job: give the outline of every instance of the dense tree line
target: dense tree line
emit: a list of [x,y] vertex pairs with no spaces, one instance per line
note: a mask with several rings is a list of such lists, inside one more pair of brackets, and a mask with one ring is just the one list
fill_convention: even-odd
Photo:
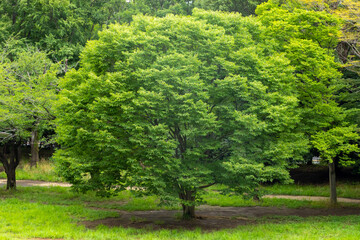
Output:
[[[144,187],[144,193],[159,194],[163,203],[177,201],[183,205],[184,217],[194,217],[196,204],[201,203],[201,190],[218,182],[229,187],[223,191],[249,195],[257,194],[256,187],[260,182],[289,181],[288,169],[300,162],[311,152],[320,155],[323,160],[329,162],[331,185],[335,184],[334,164],[351,165],[358,159],[359,88],[358,53],[359,4],[355,1],[307,1],[215,0],[109,0],[105,1],[65,0],[27,1],[5,0],[0,2],[0,158],[8,176],[8,188],[15,188],[15,170],[20,161],[19,146],[27,141],[31,144],[32,165],[36,166],[40,140],[45,132],[53,132],[56,127],[57,142],[62,146],[56,155],[62,173],[79,191],[95,190],[102,194],[113,194],[128,186]],[[336,192],[332,190],[332,201],[336,202]]]

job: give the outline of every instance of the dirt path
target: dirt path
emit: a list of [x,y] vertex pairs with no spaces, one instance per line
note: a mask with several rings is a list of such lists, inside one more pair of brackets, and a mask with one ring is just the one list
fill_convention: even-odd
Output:
[[[16,185],[19,186],[27,187],[34,186],[43,186],[41,187],[50,186],[54,186],[69,187],[72,185],[68,183],[54,182],[37,181],[33,180],[16,180]],[[5,186],[6,186],[7,180],[5,179],[0,179],[0,187]]]
[[[329,201],[329,197],[313,196],[302,196],[284,195],[266,195],[262,197],[265,198],[277,198],[288,199],[299,200],[318,201]],[[349,203],[360,203],[360,199],[355,199],[338,197],[337,200],[338,202]]]

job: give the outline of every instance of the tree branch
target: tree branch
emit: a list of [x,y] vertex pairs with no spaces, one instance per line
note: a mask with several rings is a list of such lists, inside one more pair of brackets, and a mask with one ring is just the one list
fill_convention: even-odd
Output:
[[216,184],[216,182],[206,185],[205,185],[198,187],[201,189],[206,188],[212,186]]

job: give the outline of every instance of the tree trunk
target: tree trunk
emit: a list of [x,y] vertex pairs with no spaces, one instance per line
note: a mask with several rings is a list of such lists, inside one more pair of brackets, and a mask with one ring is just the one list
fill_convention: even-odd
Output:
[[343,41],[341,42],[339,42],[336,48],[338,55],[339,58],[343,64],[347,63],[348,61],[348,59],[351,48],[347,42]]
[[183,215],[182,218],[185,219],[191,219],[195,218],[195,206],[193,205],[189,206],[182,204],[183,211]]
[[186,220],[192,219],[195,218],[195,200],[194,193],[193,191],[185,190],[184,192],[179,194],[180,199],[183,201],[182,206],[183,211],[183,215],[182,218]]
[[36,168],[38,161],[39,163],[39,138],[38,129],[36,128],[32,130],[31,137],[31,143],[30,141],[31,149],[31,155],[30,166],[31,168],[35,166]]
[[16,190],[16,172],[15,170],[16,168],[10,164],[8,169],[6,170],[7,178],[7,184],[6,189],[9,190]]
[[335,165],[334,161],[331,163],[329,163],[329,175],[330,193],[330,203],[332,204],[336,204],[337,202],[336,185]]
[[7,177],[7,185],[6,189],[9,190],[15,190],[16,188],[16,168],[18,165],[20,161],[21,153],[21,144],[19,143],[12,143],[2,147],[0,153],[0,159],[4,167]]

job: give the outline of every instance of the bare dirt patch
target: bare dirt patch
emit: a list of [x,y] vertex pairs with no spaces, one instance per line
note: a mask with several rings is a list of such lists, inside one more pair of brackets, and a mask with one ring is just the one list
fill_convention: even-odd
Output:
[[198,218],[191,220],[180,220],[181,212],[177,211],[160,210],[154,211],[135,211],[131,212],[123,211],[118,211],[120,216],[115,218],[109,218],[92,221],[84,221],[80,223],[88,228],[94,228],[100,225],[104,225],[110,227],[142,228],[155,230],[162,229],[185,229],[192,230],[198,228],[207,231],[234,228],[240,225],[254,224],[258,223],[259,218],[267,216],[297,216],[301,217],[322,216],[335,216],[360,215],[360,209],[354,208],[342,208],[314,209],[306,208],[296,209],[269,207],[223,207],[203,206],[198,208],[197,213]]

